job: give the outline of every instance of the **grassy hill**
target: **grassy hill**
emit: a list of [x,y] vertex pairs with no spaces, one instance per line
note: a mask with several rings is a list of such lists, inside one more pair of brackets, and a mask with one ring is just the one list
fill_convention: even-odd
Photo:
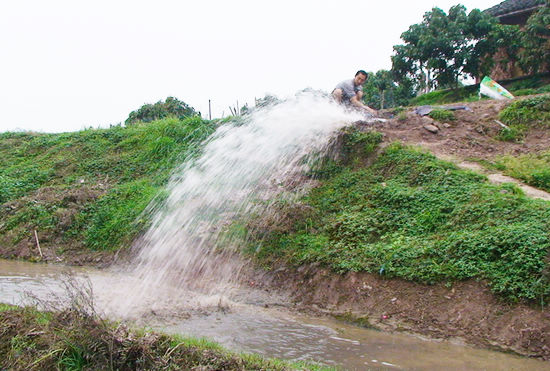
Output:
[[202,143],[215,129],[215,124],[196,117],[183,120],[169,118],[145,124],[137,124],[126,127],[117,126],[106,129],[93,129],[76,132],[57,134],[27,133],[0,133],[0,202],[4,211],[0,219],[0,251],[3,257],[34,259],[39,258],[33,231],[37,231],[40,244],[47,259],[59,256],[71,261],[71,254],[76,254],[86,261],[86,253],[92,252],[113,251],[129,246],[132,240],[147,225],[147,220],[139,216],[154,197],[162,197],[162,189],[168,180],[173,169],[185,159],[198,153]]
[[[321,184],[294,206],[302,211],[293,213],[281,207],[280,215],[294,215],[285,228],[275,225],[254,226],[259,241],[252,241],[254,256],[261,265],[268,266],[275,262],[294,265],[319,263],[340,273],[364,271],[426,284],[473,279],[486,281],[494,292],[512,301],[524,300],[545,303],[549,297],[548,253],[550,248],[550,207],[547,202],[527,198],[514,186],[489,184],[485,176],[460,169],[417,148],[396,144],[377,150],[382,137],[378,132],[350,129],[343,134],[340,162],[329,161],[308,175],[319,179]],[[186,158],[199,154],[202,143],[215,129],[215,124],[196,118],[181,120],[169,118],[144,124],[60,134],[6,133],[0,135],[0,200],[4,212],[0,219],[0,251],[3,257],[39,259],[35,237],[36,230],[46,260],[62,259],[75,263],[89,262],[128,247],[136,236],[146,228],[148,220],[143,210],[155,197],[163,198],[163,189],[173,169]],[[547,128],[550,95],[515,102],[500,113],[511,128],[520,125],[528,132],[530,127]],[[540,160],[533,182],[546,188],[550,164]],[[500,160],[492,166],[513,169],[513,159],[529,162],[529,158],[511,156]]]
[[[457,327],[468,341],[484,346],[498,346],[524,354],[550,358],[550,340],[542,337],[548,324],[546,305],[550,297],[550,202],[528,197],[515,183],[492,184],[484,174],[464,169],[433,154],[460,156],[482,164],[486,170],[498,170],[541,189],[550,190],[550,95],[540,95],[510,102],[472,102],[470,111],[452,112],[453,119],[420,117],[410,110],[376,127],[359,124],[342,131],[333,152],[339,156],[324,159],[304,177],[314,178],[318,185],[296,202],[274,203],[276,218],[251,215],[250,219],[234,221],[239,232],[249,238],[242,252],[266,270],[285,268],[280,285],[293,285],[292,271],[305,296],[321,290],[321,303],[342,292],[343,307],[357,299],[359,308],[366,312],[361,321],[383,327],[387,313],[395,313],[397,327],[407,324],[412,331],[444,337],[456,335]],[[84,264],[107,264],[118,252],[126,250],[150,222],[144,208],[156,199],[166,197],[164,189],[174,168],[185,159],[198,155],[217,124],[194,117],[182,120],[168,118],[147,123],[58,134],[24,133],[0,133],[0,257]],[[25,309],[3,308],[0,314],[10,346],[0,349],[16,366],[22,349],[34,349],[22,362],[81,362],[83,357],[95,357],[89,348],[99,346],[90,329],[97,319],[65,313],[39,314]],[[263,366],[209,347],[180,345],[186,341],[157,334],[145,349],[139,334],[116,351],[120,354],[138,348],[153,358],[168,352],[178,357],[178,362]],[[83,348],[67,348],[44,337],[24,338],[29,328],[41,328],[48,335],[48,323],[64,321],[70,332],[61,334]],[[511,332],[493,325],[499,321],[529,328],[530,333]],[[471,294],[485,312],[479,313],[467,306]],[[99,326],[101,339],[112,339],[112,328]],[[376,291],[377,302],[368,307],[363,303],[370,298],[368,290]],[[462,301],[457,309],[450,304],[455,288]],[[436,135],[425,129],[426,121],[440,128]],[[343,282],[347,290],[331,289],[336,279]],[[316,283],[302,284],[319,272]],[[508,130],[494,123],[496,119],[504,121]],[[440,296],[429,295],[433,287],[440,291]],[[397,298],[405,287],[407,300]],[[359,288],[353,277],[362,277]],[[37,250],[37,235],[43,255]],[[310,276],[298,275],[303,268]],[[448,317],[458,310],[456,320]]]

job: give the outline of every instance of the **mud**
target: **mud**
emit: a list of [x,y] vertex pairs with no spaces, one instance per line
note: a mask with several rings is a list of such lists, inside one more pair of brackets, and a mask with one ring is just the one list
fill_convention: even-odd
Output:
[[479,347],[550,360],[550,313],[547,309],[523,304],[515,304],[505,303],[491,293],[483,282],[468,281],[455,283],[451,286],[440,284],[430,286],[364,273],[352,273],[340,275],[314,265],[293,269],[282,267],[265,275],[262,284],[267,288],[284,287],[289,290],[298,309],[326,314],[385,331],[412,333],[439,339],[450,339]]

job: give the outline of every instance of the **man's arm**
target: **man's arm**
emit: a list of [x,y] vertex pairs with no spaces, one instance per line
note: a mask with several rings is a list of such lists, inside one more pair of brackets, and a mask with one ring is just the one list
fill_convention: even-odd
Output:
[[356,95],[351,98],[351,102],[353,106],[363,109],[372,114],[376,114],[378,112],[377,111],[373,109],[362,103],[361,99],[363,95],[363,91],[360,91],[356,93]]

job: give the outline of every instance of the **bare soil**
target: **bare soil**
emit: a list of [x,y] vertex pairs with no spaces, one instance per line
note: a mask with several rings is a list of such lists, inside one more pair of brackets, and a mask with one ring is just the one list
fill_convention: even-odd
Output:
[[[373,125],[376,130],[384,133],[384,142],[389,143],[397,141],[426,148],[439,157],[460,161],[470,159],[477,159],[492,160],[497,156],[508,155],[518,155],[530,153],[537,153],[548,150],[550,143],[550,134],[547,129],[532,129],[521,143],[503,142],[494,138],[502,128],[497,122],[499,113],[510,101],[481,101],[472,103],[462,103],[471,110],[454,110],[456,120],[443,123],[438,122],[426,116],[422,117],[414,112],[414,108],[407,111],[407,119],[401,121],[396,118],[392,118],[385,122],[380,122]],[[428,124],[434,125],[440,129],[434,134],[423,127]]]

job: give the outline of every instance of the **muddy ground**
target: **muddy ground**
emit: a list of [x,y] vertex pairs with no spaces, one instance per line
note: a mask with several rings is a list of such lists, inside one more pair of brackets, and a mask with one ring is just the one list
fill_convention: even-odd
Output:
[[390,332],[402,332],[421,335],[436,339],[450,339],[457,342],[484,348],[514,353],[526,356],[550,360],[550,313],[548,309],[524,304],[512,304],[504,302],[491,293],[487,286],[482,282],[471,281],[457,282],[450,285],[440,284],[429,286],[396,279],[386,279],[377,275],[365,273],[352,273],[340,275],[314,265],[298,269],[280,268],[266,275],[261,283],[253,282],[256,287],[261,285],[268,290],[283,287],[290,293],[298,310],[331,316],[364,326]]

